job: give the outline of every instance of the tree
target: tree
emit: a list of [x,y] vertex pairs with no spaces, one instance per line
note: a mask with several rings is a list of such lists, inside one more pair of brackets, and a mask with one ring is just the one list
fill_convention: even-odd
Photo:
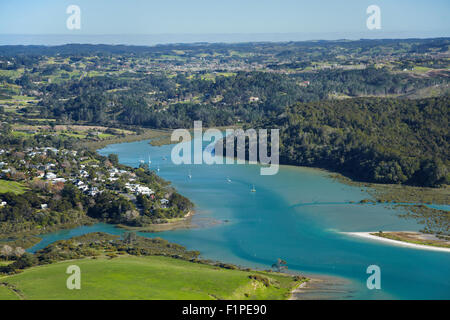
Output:
[[119,159],[117,154],[110,154],[108,155],[108,159],[112,164],[114,166],[118,166],[119,163]]
[[134,232],[127,232],[125,233],[124,234],[124,241],[129,244],[133,244],[136,241],[137,237],[136,233]]
[[282,272],[282,270],[287,269],[288,269],[287,262],[279,258],[278,258],[276,263],[272,264],[272,269],[274,269],[278,272]]
[[13,248],[8,245],[4,245],[1,250],[0,252],[2,255],[3,256],[8,260],[8,259],[11,255],[13,251]]
[[36,263],[37,265],[37,257],[32,254],[26,252],[13,263],[9,266],[15,270],[19,269],[23,269],[34,266]]
[[186,212],[193,208],[193,203],[187,198],[175,192],[171,195],[170,199],[170,203],[174,206],[176,207],[183,212]]
[[25,255],[25,250],[21,247],[16,247],[14,250],[14,255],[17,257],[21,257],[24,253]]

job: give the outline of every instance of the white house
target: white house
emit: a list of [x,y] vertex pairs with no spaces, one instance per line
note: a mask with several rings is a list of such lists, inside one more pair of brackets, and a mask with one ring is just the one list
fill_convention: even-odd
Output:
[[53,180],[57,178],[57,175],[51,172],[48,172],[45,177],[46,177],[47,180]]
[[139,186],[136,188],[136,192],[137,194],[148,195],[154,194],[154,191],[151,189],[145,186]]
[[88,172],[84,170],[80,170],[79,172],[80,176],[85,178],[89,177],[89,176]]
[[50,170],[56,167],[56,165],[52,163],[47,163],[49,164],[46,164],[44,168],[46,169],[44,170]]
[[169,200],[164,198],[160,200],[161,205],[163,208],[167,207],[168,203],[169,205]]
[[99,192],[100,193],[98,188],[97,187],[93,187],[88,191],[88,195],[92,196],[96,196]]
[[44,150],[47,151],[45,152],[50,151],[54,153],[58,153],[58,149],[51,147],[45,147]]

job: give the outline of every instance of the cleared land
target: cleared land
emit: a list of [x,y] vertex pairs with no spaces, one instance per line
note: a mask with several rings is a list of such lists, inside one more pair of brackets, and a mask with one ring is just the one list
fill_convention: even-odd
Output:
[[20,183],[12,181],[2,180],[0,178],[0,194],[2,193],[6,193],[10,192],[16,194],[20,194],[24,192],[25,192],[25,187]]
[[[69,261],[31,268],[19,274],[0,278],[0,300],[7,299],[81,299],[85,300],[96,299],[193,299],[197,300],[218,299],[288,299],[292,289],[303,282],[293,280],[292,276],[269,272],[230,270],[171,258],[157,256],[145,257],[122,256],[112,259],[102,258]],[[65,287],[68,276],[65,271],[69,265],[78,265],[81,270],[81,290],[69,290]]]
[[446,185],[439,188],[433,188],[410,186],[406,185],[390,184],[364,183],[355,181],[338,173],[330,173],[330,178],[337,180],[339,182],[352,186],[359,187],[373,197],[370,201],[393,203],[414,203],[437,204],[441,204],[445,205],[450,203],[450,187]]
[[0,296],[2,300],[20,300],[20,297],[10,288],[0,283]]

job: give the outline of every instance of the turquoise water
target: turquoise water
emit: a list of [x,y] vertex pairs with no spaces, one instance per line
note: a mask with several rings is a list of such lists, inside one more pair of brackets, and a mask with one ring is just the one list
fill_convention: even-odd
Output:
[[[98,152],[104,155],[112,153],[118,154],[121,163],[136,167],[141,159],[147,159],[150,153],[153,168],[160,167],[160,175],[173,183],[176,188],[196,204],[196,213],[192,221],[199,227],[193,229],[162,232],[158,236],[201,252],[202,257],[251,267],[268,268],[279,258],[286,260],[290,270],[313,275],[335,276],[346,281],[339,298],[368,299],[450,299],[450,254],[446,253],[399,247],[372,241],[350,237],[339,232],[391,230],[418,230],[422,227],[414,221],[397,218],[399,211],[386,208],[382,205],[363,205],[354,203],[369,196],[358,188],[341,184],[329,178],[326,173],[312,169],[282,166],[276,176],[260,176],[258,165],[192,165],[174,166],[169,159],[172,146],[152,147],[145,141],[131,143],[111,145]],[[43,241],[31,249],[37,250],[56,240],[94,231],[102,231],[119,234],[124,231],[105,224],[62,231],[44,236]],[[381,290],[368,290],[366,286],[366,268],[370,265],[378,265],[381,269]],[[255,193],[250,192],[252,185],[257,189]],[[187,178],[190,169],[193,179]]]

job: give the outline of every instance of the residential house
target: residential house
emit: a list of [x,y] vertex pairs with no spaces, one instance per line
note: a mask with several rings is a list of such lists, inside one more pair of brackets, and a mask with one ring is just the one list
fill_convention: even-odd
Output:
[[47,180],[53,180],[57,178],[57,175],[51,172],[48,172],[45,177]]
[[164,198],[160,200],[161,206],[161,207],[166,208],[168,206],[169,202],[169,200]]

